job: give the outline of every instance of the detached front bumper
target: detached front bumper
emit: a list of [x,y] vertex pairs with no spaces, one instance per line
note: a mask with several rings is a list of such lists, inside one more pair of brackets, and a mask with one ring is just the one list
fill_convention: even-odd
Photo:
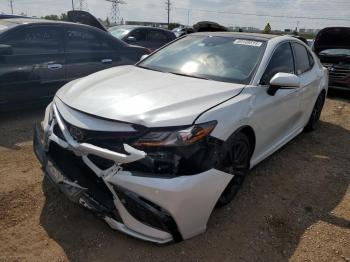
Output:
[[[199,174],[188,176],[181,176],[173,178],[156,178],[144,177],[141,173],[125,171],[122,168],[123,164],[139,160],[145,157],[145,153],[127,145],[123,145],[127,155],[115,152],[89,144],[81,144],[74,140],[67,129],[56,107],[53,103],[51,116],[46,116],[41,127],[36,127],[34,131],[34,151],[41,164],[45,175],[68,199],[92,211],[107,222],[112,228],[141,239],[161,244],[174,241],[179,241],[189,238],[205,231],[208,219],[219,197],[231,179],[232,175],[213,169]],[[96,156],[116,163],[108,170],[101,170],[89,157]],[[54,125],[58,125],[65,139],[62,139],[54,133]]]

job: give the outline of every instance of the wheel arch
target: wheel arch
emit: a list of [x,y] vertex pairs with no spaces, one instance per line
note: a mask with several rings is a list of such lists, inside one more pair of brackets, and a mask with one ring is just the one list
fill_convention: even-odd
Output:
[[234,135],[239,133],[243,133],[244,134],[248,137],[251,151],[250,154],[252,156],[254,152],[256,144],[256,137],[254,129],[250,126],[248,125],[244,125],[237,129],[233,134]]

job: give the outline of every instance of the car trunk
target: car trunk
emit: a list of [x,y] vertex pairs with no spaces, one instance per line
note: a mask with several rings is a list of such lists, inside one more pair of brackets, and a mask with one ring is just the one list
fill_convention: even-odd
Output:
[[72,10],[74,11],[69,11],[67,15],[68,15],[68,19],[70,22],[83,24],[95,27],[106,32],[108,32],[108,31],[102,24],[98,19],[88,12],[84,11],[76,10]]

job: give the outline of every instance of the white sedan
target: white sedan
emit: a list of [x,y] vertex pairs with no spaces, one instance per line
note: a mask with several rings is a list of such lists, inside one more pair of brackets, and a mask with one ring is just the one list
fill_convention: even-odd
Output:
[[328,75],[316,56],[307,45],[294,37],[237,33],[218,33],[197,33],[181,38],[157,51],[134,66],[121,66],[99,72],[67,84],[58,91],[52,103],[47,107],[44,121],[35,129],[34,150],[43,167],[45,175],[71,200],[93,211],[113,228],[138,238],[158,243],[184,240],[204,232],[210,215],[215,207],[228,204],[235,196],[249,170],[280,148],[304,130],[310,131],[316,129],[328,89]]

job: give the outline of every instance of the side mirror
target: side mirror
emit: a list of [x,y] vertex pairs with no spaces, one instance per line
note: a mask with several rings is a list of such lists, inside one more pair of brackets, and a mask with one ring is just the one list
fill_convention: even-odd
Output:
[[300,78],[297,76],[293,74],[287,73],[276,73],[270,81],[270,86],[267,91],[268,94],[272,96],[274,96],[278,90],[278,89],[285,88],[291,89],[298,88],[299,88],[301,84],[300,82]]
[[147,54],[145,54],[141,56],[140,61],[144,60],[145,59],[150,55]]
[[136,42],[136,38],[132,36],[128,36],[126,39],[127,44],[128,43],[132,43]]
[[6,45],[0,44],[0,55],[12,55],[13,53],[13,51],[12,46],[8,45]]

